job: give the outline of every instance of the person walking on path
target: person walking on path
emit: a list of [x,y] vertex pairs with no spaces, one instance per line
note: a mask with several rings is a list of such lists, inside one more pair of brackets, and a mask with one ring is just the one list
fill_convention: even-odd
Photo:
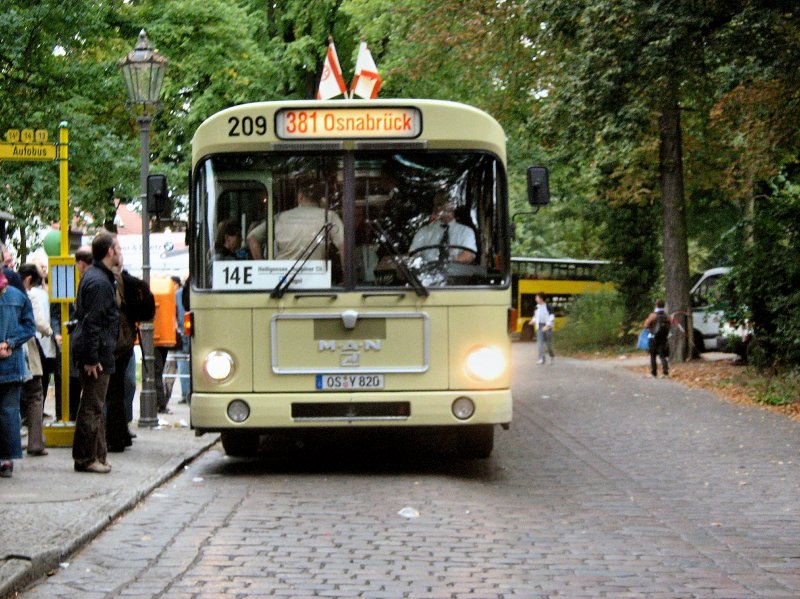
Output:
[[655,310],[647,318],[644,323],[644,327],[648,330],[648,343],[651,366],[651,373],[653,377],[657,377],[657,370],[656,355],[660,358],[662,369],[662,377],[669,377],[669,363],[668,359],[669,349],[668,339],[670,328],[670,319],[665,310],[665,302],[660,299],[655,302]]
[[95,237],[92,243],[93,264],[82,277],[77,293],[75,317],[78,323],[73,336],[73,359],[78,369],[81,382],[81,397],[76,418],[72,456],[75,470],[80,472],[107,473],[112,469],[107,462],[107,450],[103,411],[105,399],[110,377],[115,365],[114,354],[118,338],[119,312],[116,301],[116,283],[112,269],[119,266],[120,247],[117,238],[108,233],[102,232]]
[[544,294],[540,292],[535,295],[536,303],[536,308],[534,312],[533,319],[536,328],[538,352],[538,364],[542,365],[545,364],[545,351],[546,349],[553,364],[555,356],[552,341],[552,332],[555,321],[555,317],[549,306],[546,303]]
[[31,302],[24,293],[10,286],[4,274],[0,271],[0,478],[11,478],[13,470],[13,460],[22,458],[20,427],[20,395],[25,372],[23,345],[35,335],[35,326]]
[[[44,444],[43,426],[44,392],[43,381],[44,365],[38,336],[28,340],[25,344],[29,374],[22,386],[22,403],[28,430],[27,454],[31,456],[43,456],[48,454]],[[32,304],[36,333],[45,337],[52,336],[49,314],[49,302],[45,304],[45,311],[36,296],[35,290],[41,289],[42,279],[40,271],[35,263],[27,263],[20,266],[19,273]]]

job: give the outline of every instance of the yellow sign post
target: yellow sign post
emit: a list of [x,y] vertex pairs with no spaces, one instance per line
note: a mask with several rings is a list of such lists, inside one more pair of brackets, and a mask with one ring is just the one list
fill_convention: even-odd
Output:
[[66,121],[59,125],[58,159],[59,163],[60,212],[60,256],[49,258],[49,270],[51,274],[50,289],[50,300],[61,304],[61,334],[62,338],[61,357],[61,409],[62,421],[43,427],[47,446],[72,446],[75,428],[74,423],[69,421],[70,337],[66,324],[69,319],[69,303],[76,298],[77,282],[74,257],[69,256],[69,240],[68,181],[68,130]]
[[[5,135],[6,142],[0,142],[0,160],[35,161],[49,161],[59,159],[60,210],[61,236],[60,243],[60,257],[49,259],[50,273],[55,270],[50,287],[50,300],[61,303],[62,368],[61,387],[62,421],[43,427],[46,443],[50,446],[72,446],[74,434],[74,423],[68,421],[69,415],[69,336],[65,323],[69,320],[69,302],[74,300],[76,284],[74,258],[69,256],[68,170],[68,126],[65,121],[59,124],[59,140],[57,144],[48,142],[48,132],[44,129],[8,129]],[[53,292],[53,282],[58,278],[55,296]]]

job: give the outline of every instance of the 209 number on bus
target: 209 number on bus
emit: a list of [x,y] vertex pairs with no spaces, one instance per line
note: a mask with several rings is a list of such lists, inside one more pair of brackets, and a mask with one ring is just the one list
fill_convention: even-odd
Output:
[[267,131],[267,119],[263,116],[258,116],[254,118],[249,116],[244,116],[240,118],[236,116],[232,116],[227,120],[230,127],[228,135],[231,137],[259,135],[265,135]]

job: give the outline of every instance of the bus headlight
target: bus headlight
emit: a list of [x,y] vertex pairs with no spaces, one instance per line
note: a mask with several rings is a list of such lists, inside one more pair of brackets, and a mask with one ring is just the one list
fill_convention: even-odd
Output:
[[206,356],[204,363],[204,369],[207,375],[213,380],[217,382],[222,382],[229,378],[233,374],[234,368],[234,361],[231,355],[226,352],[217,350],[210,353]]
[[506,369],[507,363],[505,356],[500,348],[488,346],[483,346],[471,351],[467,356],[466,361],[466,370],[471,376],[484,381],[490,381],[496,379],[502,375]]

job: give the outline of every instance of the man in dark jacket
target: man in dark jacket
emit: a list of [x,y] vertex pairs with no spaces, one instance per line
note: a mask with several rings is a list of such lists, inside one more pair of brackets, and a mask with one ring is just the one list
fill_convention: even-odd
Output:
[[79,321],[72,338],[73,359],[80,375],[82,391],[76,419],[73,449],[74,469],[80,472],[107,473],[112,469],[106,462],[107,452],[103,408],[110,376],[115,367],[114,352],[117,342],[119,322],[119,312],[116,301],[115,278],[111,268],[119,266],[120,247],[117,238],[107,233],[99,233],[92,242],[93,263],[81,279],[76,299],[75,318]]

